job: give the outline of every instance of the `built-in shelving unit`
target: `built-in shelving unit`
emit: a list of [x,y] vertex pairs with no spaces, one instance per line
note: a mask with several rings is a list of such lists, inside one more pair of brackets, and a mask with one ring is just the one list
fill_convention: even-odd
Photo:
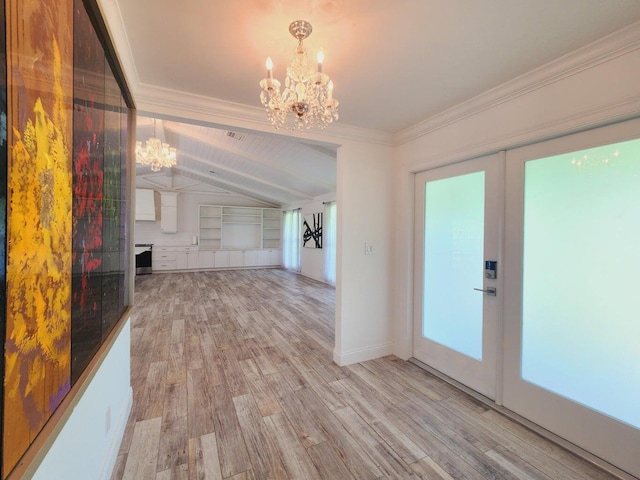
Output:
[[274,209],[263,209],[262,214],[262,248],[281,248],[281,224],[282,214],[280,210]]
[[209,205],[199,205],[199,229],[200,249],[212,250],[221,249],[222,227],[222,207]]
[[252,207],[205,205],[199,205],[199,228],[200,250],[240,250],[263,249],[281,249],[281,222],[282,214],[279,209]]
[[262,208],[235,207],[225,206],[222,210],[222,248],[231,250],[244,249],[252,249],[261,248],[261,240]]

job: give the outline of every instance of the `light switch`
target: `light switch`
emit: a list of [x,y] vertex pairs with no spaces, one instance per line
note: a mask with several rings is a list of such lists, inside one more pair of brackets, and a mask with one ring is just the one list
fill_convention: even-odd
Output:
[[373,255],[374,253],[374,248],[372,244],[367,242],[365,242],[365,255]]

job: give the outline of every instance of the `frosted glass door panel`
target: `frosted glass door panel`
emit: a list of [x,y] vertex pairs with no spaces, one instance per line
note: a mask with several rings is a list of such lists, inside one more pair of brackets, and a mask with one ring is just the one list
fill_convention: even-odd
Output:
[[[496,399],[496,371],[498,348],[498,307],[501,301],[501,278],[484,278],[484,261],[488,260],[500,262],[499,241],[499,222],[503,211],[500,203],[503,196],[503,156],[491,155],[418,173],[415,177],[415,242],[413,357],[491,399]],[[489,289],[493,289],[494,295],[484,294]]]
[[472,288],[483,286],[484,224],[485,173],[481,171],[465,175],[432,181],[425,184],[424,278],[423,323],[423,336],[433,341],[478,360],[482,360],[483,326],[483,295]]
[[640,333],[640,301],[638,276],[640,271],[640,141],[636,140],[532,161],[525,163],[521,376],[527,381],[638,428],[640,424],[640,362],[638,357]]

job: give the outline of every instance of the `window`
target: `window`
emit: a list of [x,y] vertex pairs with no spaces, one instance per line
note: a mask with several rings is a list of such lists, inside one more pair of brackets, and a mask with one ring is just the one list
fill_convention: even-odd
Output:
[[326,282],[335,286],[336,278],[336,202],[329,202],[325,204],[323,241],[324,251],[324,278]]
[[301,231],[301,213],[300,209],[286,211],[284,214],[283,237],[283,263],[285,268],[296,271],[300,271],[300,253]]

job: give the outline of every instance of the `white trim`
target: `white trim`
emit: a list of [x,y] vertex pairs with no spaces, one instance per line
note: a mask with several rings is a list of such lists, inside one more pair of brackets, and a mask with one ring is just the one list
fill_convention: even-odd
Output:
[[117,459],[120,446],[124,436],[129,417],[133,404],[133,390],[130,386],[129,391],[124,407],[120,413],[118,420],[114,428],[114,433],[112,436],[110,445],[105,459],[100,477],[101,480],[108,480],[111,478]]
[[[239,127],[251,130],[294,137],[298,138],[301,134],[284,130],[275,131],[273,127],[268,121],[263,108],[236,103],[201,95],[166,88],[143,83],[139,83],[134,95],[137,106],[139,110],[151,113],[165,115],[169,117],[189,119],[223,127]],[[384,145],[392,145],[392,134],[343,124],[337,123],[331,125],[325,130],[304,132],[305,138],[340,145],[347,140],[351,140]]]
[[[466,101],[397,133],[394,137],[394,145],[401,145],[491,108],[572,76],[640,48],[640,21],[572,52]],[[604,115],[613,118],[620,118],[623,114],[615,109],[607,115],[608,107],[592,112],[588,115],[602,119]],[[633,102],[634,107],[630,111],[637,111],[640,104],[640,98],[635,96],[618,106],[618,110]],[[548,131],[558,136],[558,125],[546,126]],[[527,138],[538,138],[546,136],[532,132]],[[582,112],[575,117],[579,119],[585,117],[588,112]],[[501,148],[510,143],[502,141]],[[569,116],[564,122],[571,120]],[[580,128],[579,124],[572,128]],[[518,143],[513,143],[509,146],[514,146]],[[520,142],[527,141],[523,138]]]
[[131,90],[132,95],[135,97],[135,93],[138,86],[140,84],[139,77],[136,67],[120,9],[117,1],[97,0],[97,3],[114,46],[115,52],[119,62],[122,67],[126,82]]
[[[307,138],[340,144],[348,140],[384,145],[401,145],[487,110],[577,74],[640,48],[640,21],[533,70],[394,134],[337,123],[328,127],[326,131],[304,133]],[[295,137],[295,132],[281,131],[275,132],[261,107],[245,105],[205,96],[170,89],[141,82],[137,71],[119,7],[116,1],[99,0],[99,4],[137,106],[140,110],[169,117],[187,119],[225,127],[237,127]],[[452,154],[452,158],[471,158],[504,149],[520,146],[533,141],[572,132],[592,126],[597,121],[599,125],[630,116],[640,110],[640,95],[633,95],[615,104],[609,104],[568,116],[553,124],[542,123],[536,127],[477,145],[468,146]]]
[[[340,144],[347,139],[383,145],[401,145],[494,107],[555,83],[640,48],[640,21],[616,32],[487,91],[471,99],[394,134],[386,132],[370,130],[338,123],[321,132],[305,133],[308,138]],[[142,111],[223,126],[243,127],[253,130],[295,137],[295,133],[284,131],[275,132],[267,120],[262,108],[250,106],[147,84],[140,81],[118,3],[105,0],[97,0],[137,106]],[[599,125],[630,116],[640,110],[640,95],[633,95],[613,105],[609,104],[566,117],[553,124],[543,123],[534,128],[478,145],[468,146],[452,155],[452,158],[471,158],[504,149],[520,146],[533,141],[575,131],[594,125],[595,120]]]
[[393,353],[393,344],[387,342],[386,344],[376,345],[341,353],[336,348],[333,352],[333,359],[335,363],[341,366],[344,366],[367,361],[390,355]]
[[[186,119],[226,127],[237,127],[274,134],[299,137],[298,133],[284,130],[276,131],[268,121],[263,108],[230,102],[223,100],[153,85],[142,82],[139,76],[118,2],[106,0],[98,0],[99,7],[112,40],[137,108],[141,111],[178,119]],[[322,131],[304,133],[306,139],[332,143],[339,145],[348,140],[391,146],[393,138],[391,133],[366,129],[348,125],[339,122]],[[256,106],[258,103],[259,91],[256,91]]]

